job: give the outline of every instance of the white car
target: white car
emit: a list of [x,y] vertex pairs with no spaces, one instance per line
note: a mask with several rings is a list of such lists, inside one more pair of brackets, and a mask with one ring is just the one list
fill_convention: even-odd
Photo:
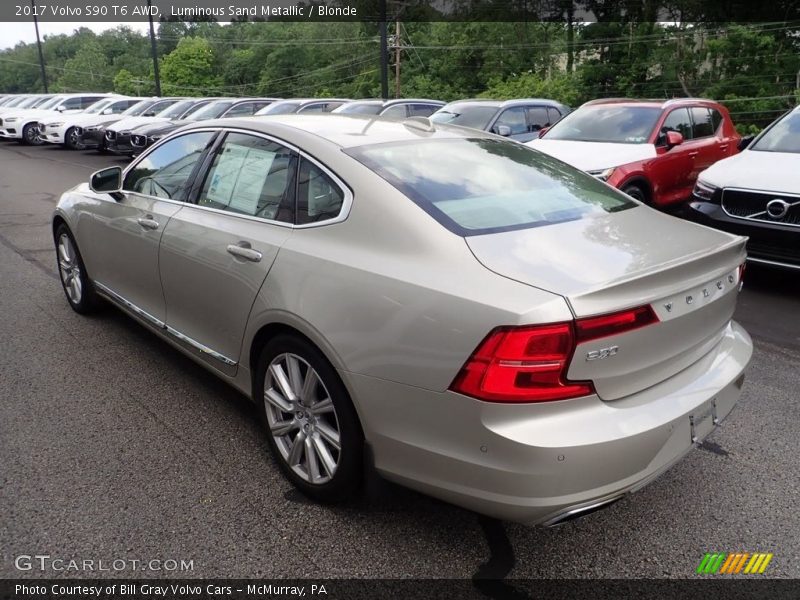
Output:
[[5,114],[0,125],[0,138],[15,139],[29,145],[38,145],[43,142],[39,139],[38,124],[43,118],[51,117],[54,113],[69,114],[82,111],[101,99],[112,96],[111,94],[91,93],[83,94],[63,94],[55,96],[45,103],[33,110],[22,110]]
[[53,98],[55,95],[34,94],[36,95],[23,95],[8,102],[0,107],[0,115],[4,115],[37,106],[43,104]]
[[748,261],[787,269],[800,270],[800,144],[800,106],[779,118],[750,143],[745,150],[736,155],[722,160],[700,173],[685,215],[693,221],[725,231],[748,237]]
[[80,145],[77,133],[77,128],[97,123],[99,117],[105,119],[111,115],[120,115],[141,100],[140,98],[120,97],[111,97],[98,101],[82,112],[72,115],[55,115],[50,119],[41,120],[38,127],[40,139],[45,142],[55,144],[61,144],[69,148],[75,149]]

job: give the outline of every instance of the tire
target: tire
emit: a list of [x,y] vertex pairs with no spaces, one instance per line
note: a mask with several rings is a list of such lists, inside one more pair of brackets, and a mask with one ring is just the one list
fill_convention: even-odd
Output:
[[42,144],[42,142],[39,138],[38,129],[33,123],[29,123],[24,126],[22,133],[22,137],[21,142],[24,144],[37,146]]
[[79,142],[75,127],[71,127],[65,132],[64,139],[64,145],[68,148],[76,151],[79,147]]
[[[279,334],[266,343],[258,358],[253,396],[257,403],[272,454],[285,476],[304,494],[320,502],[339,502],[352,496],[360,489],[363,476],[363,433],[355,409],[343,384],[334,369],[318,349],[301,337],[289,334]],[[313,387],[305,385],[310,375],[316,382]],[[296,396],[296,401],[290,400],[290,392]]]
[[639,201],[645,204],[651,204],[648,200],[647,194],[640,184],[628,184],[621,189],[622,192]]
[[74,311],[80,314],[90,314],[96,311],[99,305],[99,299],[92,285],[85,268],[82,258],[72,235],[67,226],[62,223],[56,230],[55,239],[57,264],[61,283],[68,302]]

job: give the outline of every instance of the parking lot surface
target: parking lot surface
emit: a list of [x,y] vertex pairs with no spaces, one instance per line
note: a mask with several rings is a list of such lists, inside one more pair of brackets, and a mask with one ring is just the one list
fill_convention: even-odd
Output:
[[310,503],[285,480],[271,460],[253,408],[247,400],[124,315],[110,308],[89,319],[70,310],[57,279],[50,216],[61,191],[86,180],[92,171],[119,162],[117,158],[50,147],[25,147],[2,141],[0,151],[0,497],[0,577],[89,576],[93,573],[18,571],[14,565],[17,555],[45,554],[68,560],[192,560],[191,572],[124,571],[103,576],[258,577],[406,577],[469,578],[477,575],[514,578],[691,577],[705,552],[774,552],[767,577],[800,577],[800,462],[797,458],[800,427],[800,277],[795,273],[748,267],[736,317],[754,337],[756,350],[739,406],[706,443],[654,483],[601,512],[551,530],[489,520],[385,482],[372,480],[362,498],[334,508]]

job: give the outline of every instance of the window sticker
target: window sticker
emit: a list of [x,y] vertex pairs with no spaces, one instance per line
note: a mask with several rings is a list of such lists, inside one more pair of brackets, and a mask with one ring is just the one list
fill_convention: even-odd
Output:
[[252,215],[256,214],[261,193],[273,162],[276,156],[275,152],[252,148],[236,144],[226,144],[213,173],[207,195],[208,199],[240,212]]

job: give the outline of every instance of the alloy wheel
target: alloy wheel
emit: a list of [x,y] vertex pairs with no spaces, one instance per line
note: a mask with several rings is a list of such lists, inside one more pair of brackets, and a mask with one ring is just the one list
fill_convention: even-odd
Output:
[[338,417],[329,392],[316,370],[304,358],[292,353],[283,353],[275,357],[267,368],[264,387],[264,401],[269,431],[282,458],[296,475],[308,483],[320,485],[329,482],[334,476],[339,465],[341,454],[341,434]]
[[80,264],[74,247],[70,238],[66,233],[62,233],[59,238],[58,243],[58,261],[61,280],[64,288],[70,301],[76,305],[80,303],[83,295],[83,287],[81,276]]

